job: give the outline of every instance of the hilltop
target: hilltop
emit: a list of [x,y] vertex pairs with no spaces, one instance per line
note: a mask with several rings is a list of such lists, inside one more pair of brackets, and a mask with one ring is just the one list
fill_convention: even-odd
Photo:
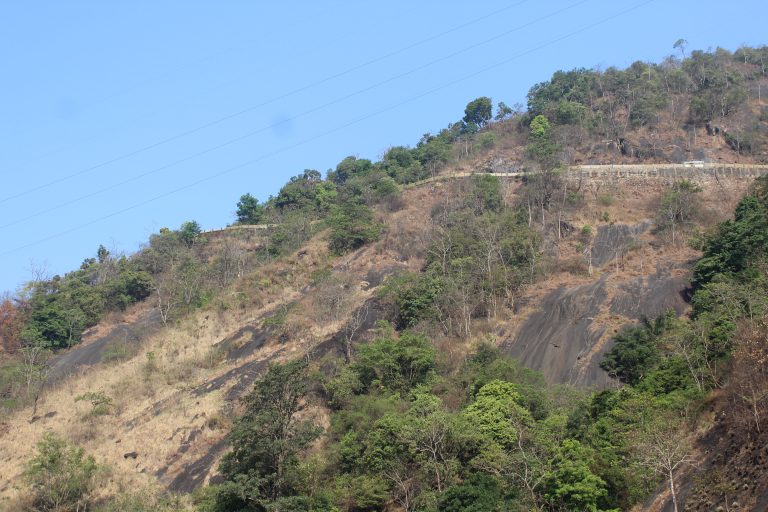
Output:
[[[205,233],[195,221],[156,233],[136,255],[112,255],[102,247],[73,272],[32,282],[19,296],[2,303],[0,390],[7,415],[0,423],[1,504],[11,510],[38,505],[60,489],[45,468],[29,469],[38,454],[74,447],[67,472],[82,476],[74,502],[111,510],[263,510],[488,510],[510,503],[522,510],[671,508],[668,475],[642,455],[675,440],[677,498],[691,504],[760,510],[768,496],[759,464],[764,458],[765,382],[760,360],[765,355],[765,178],[768,168],[768,112],[763,48],[691,53],[690,58],[618,69],[561,71],[531,89],[526,110],[481,97],[467,104],[463,119],[409,147],[391,147],[378,162],[348,156],[326,175],[305,169],[263,205],[247,192],[240,200],[234,226]],[[699,460],[703,473],[693,479],[690,461]]]

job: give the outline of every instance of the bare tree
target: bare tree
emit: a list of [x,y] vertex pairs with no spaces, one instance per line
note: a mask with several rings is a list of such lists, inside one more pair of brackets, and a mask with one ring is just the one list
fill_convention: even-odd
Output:
[[349,363],[352,359],[352,345],[354,338],[358,332],[365,323],[368,317],[370,306],[371,305],[367,302],[353,312],[344,328],[342,338],[345,360]]
[[405,468],[397,467],[385,471],[385,476],[394,484],[394,499],[400,506],[404,512],[410,512],[414,510],[415,504],[415,499],[418,489],[414,478]]
[[736,337],[738,341],[738,346],[734,356],[731,382],[728,386],[735,411],[747,420],[743,422],[753,426],[758,435],[762,432],[762,419],[768,412],[768,328],[764,319],[760,322],[750,322],[746,325],[741,327]]
[[153,287],[155,298],[157,308],[164,326],[167,326],[168,320],[171,312],[178,305],[178,301],[175,287],[172,279],[167,274],[162,274],[153,278]]
[[679,510],[678,505],[677,490],[675,484],[675,473],[680,467],[696,464],[696,460],[690,453],[692,447],[691,436],[685,429],[681,427],[680,422],[668,417],[659,417],[645,427],[640,433],[636,447],[638,463],[667,478],[673,506],[675,512]]
[[33,407],[32,416],[36,415],[37,404],[45,382],[48,378],[50,368],[48,361],[51,352],[40,343],[34,342],[25,342],[20,351],[22,364],[22,375],[26,385],[26,398],[33,398]]
[[29,261],[29,266],[27,270],[30,272],[31,278],[32,283],[35,283],[45,281],[50,278],[50,274],[48,270],[48,262],[44,261],[40,262],[33,259]]

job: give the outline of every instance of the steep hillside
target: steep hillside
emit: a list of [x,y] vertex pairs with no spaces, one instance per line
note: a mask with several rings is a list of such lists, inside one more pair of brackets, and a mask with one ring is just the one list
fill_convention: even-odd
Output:
[[[560,72],[531,89],[526,112],[500,104],[495,122],[488,97],[470,102],[462,120],[408,148],[391,148],[378,163],[349,156],[325,177],[311,169],[293,178],[265,205],[246,193],[238,203],[236,225],[206,233],[194,222],[155,234],[135,256],[110,255],[103,247],[69,275],[39,280],[2,306],[0,388],[5,414],[0,423],[0,506],[12,510],[40,507],[48,492],[60,492],[54,473],[83,474],[79,494],[64,505],[112,510],[500,510],[597,510],[671,507],[667,476],[643,456],[665,438],[681,440],[680,468],[673,471],[680,509],[761,509],[766,501],[763,480],[765,383],[759,371],[750,389],[731,378],[764,363],[765,270],[762,237],[765,188],[752,183],[768,172],[768,121],[760,92],[768,83],[760,65],[766,48],[693,53],[690,59],[655,65],[636,63],[626,70]],[[88,465],[70,446],[81,448],[101,466]],[[723,255],[739,243],[751,249]]]

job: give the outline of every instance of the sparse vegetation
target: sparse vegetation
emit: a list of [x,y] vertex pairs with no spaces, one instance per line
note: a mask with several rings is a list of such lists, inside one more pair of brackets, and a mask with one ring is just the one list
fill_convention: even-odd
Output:
[[95,478],[98,468],[93,457],[86,455],[83,449],[71,446],[54,434],[47,434],[37,445],[37,454],[30,460],[25,475],[33,496],[34,510],[56,512],[66,512],[87,509],[91,499],[91,493],[95,485]]
[[[757,181],[729,220],[708,231],[699,211],[704,191],[693,181],[677,181],[657,200],[656,234],[669,237],[677,252],[694,257],[679,241],[697,229],[693,248],[704,253],[693,268],[692,314],[679,318],[673,313],[619,329],[624,314],[602,309],[601,325],[616,329],[600,366],[617,380],[617,388],[589,393],[552,385],[490,344],[511,343],[518,311],[535,308],[544,291],[560,284],[583,283],[593,274],[591,247],[604,232],[594,222],[622,224],[625,191],[592,187],[567,179],[565,166],[589,151],[623,162],[670,160],[660,142],[637,138],[664,131],[720,136],[736,155],[757,162],[765,146],[766,114],[752,108],[749,89],[766,54],[765,48],[686,53],[681,41],[682,60],[671,58],[661,64],[634,63],[627,69],[561,71],[529,91],[527,112],[499,103],[495,119],[490,97],[470,101],[461,119],[434,134],[426,133],[414,147],[390,147],[377,162],[349,155],[325,175],[307,168],[263,203],[244,193],[237,204],[236,229],[204,235],[197,221],[152,235],[144,248],[131,257],[115,256],[103,246],[74,273],[36,279],[17,294],[0,301],[0,406],[4,411],[32,404],[32,416],[16,421],[39,433],[70,412],[36,408],[49,373],[48,357],[76,345],[90,328],[112,314],[118,323],[143,301],[164,323],[163,339],[108,343],[97,356],[119,375],[107,386],[82,380],[57,396],[91,405],[82,422],[69,429],[67,439],[92,448],[106,439],[104,424],[127,420],[122,447],[141,438],[130,430],[173,406],[181,417],[167,442],[182,442],[177,456],[161,454],[173,466],[200,435],[211,445],[226,434],[230,450],[221,463],[222,480],[194,498],[200,511],[275,510],[627,510],[642,502],[665,479],[672,496],[690,458],[694,432],[710,427],[708,412],[727,400],[729,432],[741,439],[763,439],[768,411],[768,378],[766,374],[768,205],[766,178]],[[50,433],[43,438],[25,473],[35,510],[179,510],[189,503],[147,492],[93,497],[99,466],[84,452]],[[425,204],[415,204],[409,187],[449,167],[462,171],[512,148],[515,169],[535,169],[516,184],[485,172],[461,180],[421,183]],[[246,323],[252,336],[265,335],[256,349],[279,362],[229,378],[255,360],[217,342]],[[623,251],[640,264],[631,277],[649,278],[644,262],[659,243],[651,237],[629,241]],[[400,252],[380,240],[392,236],[392,221],[413,226],[419,240],[399,239]],[[361,327],[370,309],[381,321],[373,337]],[[238,410],[233,398],[265,370]],[[712,481],[726,473],[710,461],[704,475]],[[735,491],[730,484],[705,490],[718,498]],[[136,467],[159,469],[160,461],[138,461]],[[646,204],[631,216],[634,222],[650,211]],[[172,429],[152,424],[164,436]],[[252,341],[244,334],[236,349]],[[319,361],[314,349],[325,343]]]
[[86,401],[91,404],[91,409],[88,413],[92,416],[97,416],[109,414],[113,407],[113,399],[103,392],[99,391],[97,392],[90,392],[80,395],[75,398],[75,402]]

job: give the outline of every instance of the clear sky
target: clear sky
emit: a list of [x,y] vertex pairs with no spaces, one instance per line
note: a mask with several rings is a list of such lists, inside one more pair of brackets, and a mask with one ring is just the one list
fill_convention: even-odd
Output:
[[528,88],[561,68],[625,66],[636,60],[657,61],[674,52],[672,45],[680,37],[689,41],[689,50],[766,44],[766,1],[661,0],[483,1],[226,1],[41,2],[32,0],[0,3],[0,291],[12,290],[31,277],[30,268],[45,265],[51,275],[77,268],[84,258],[94,256],[99,243],[125,253],[134,251],[154,232],[194,218],[206,229],[231,224],[237,200],[246,191],[264,200],[291,177],[310,167],[324,172],[349,154],[376,160],[389,145],[414,145],[423,133],[437,130],[461,118],[466,102],[483,95],[509,103],[524,102]]

